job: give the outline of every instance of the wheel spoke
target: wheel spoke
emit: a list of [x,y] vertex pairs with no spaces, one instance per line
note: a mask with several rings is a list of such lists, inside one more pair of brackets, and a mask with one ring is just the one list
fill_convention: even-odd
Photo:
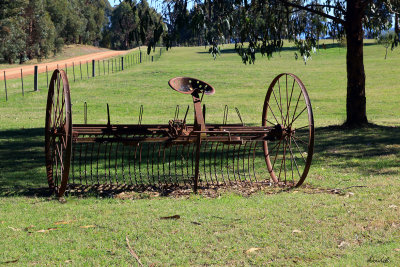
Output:
[[294,122],[295,121],[296,121],[299,116],[307,109],[307,106],[305,107],[304,108],[296,117],[290,124],[290,127]]
[[[281,118],[283,118],[283,114],[281,107],[279,105],[278,101],[274,92],[274,90],[272,90],[272,92],[274,96],[276,102],[279,110],[281,114]],[[282,120],[282,125],[283,123],[283,119]],[[279,122],[278,123],[279,125]]]
[[295,155],[294,155],[292,150],[291,147],[289,147],[291,155],[291,157],[292,157],[296,167],[297,171],[299,175],[299,180],[301,177],[301,176],[296,160]]
[[[276,117],[272,110],[271,106],[268,104],[267,104],[269,108],[270,109],[272,114],[273,114],[273,116],[275,119],[278,125],[279,123],[279,122]],[[274,125],[274,124],[273,123],[273,125]]]
[[295,139],[293,138],[292,140],[294,141],[296,146],[298,149],[298,150],[304,161],[305,163],[306,161],[300,149],[300,148],[297,143]]
[[292,119],[292,123],[288,124],[291,125],[292,125],[294,117],[295,117],[296,113],[300,98],[302,94],[302,92],[301,90],[297,100],[295,108]]
[[272,167],[272,169],[273,169],[277,158],[280,146],[282,140],[280,140],[278,144],[278,148],[276,152],[276,153]]
[[278,80],[279,95],[280,101],[280,107],[281,113],[282,125],[285,125],[284,121],[283,110],[282,101],[281,92],[280,81]]

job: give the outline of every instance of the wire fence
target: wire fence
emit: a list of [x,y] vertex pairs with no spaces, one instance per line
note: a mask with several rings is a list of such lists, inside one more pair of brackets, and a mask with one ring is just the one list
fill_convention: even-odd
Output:
[[[82,80],[108,75],[117,72],[123,71],[135,65],[148,62],[154,62],[159,60],[165,50],[163,46],[149,54],[145,53],[139,50],[128,54],[107,59],[80,61],[75,61],[70,64],[65,64],[61,65],[57,64],[56,69],[60,68],[65,70],[70,82],[76,82]],[[27,91],[38,91],[41,89],[47,89],[49,85],[49,80],[51,77],[51,71],[56,68],[50,68],[46,65],[44,69],[39,73],[39,69],[36,65],[31,68],[33,68],[33,75],[24,75],[23,69],[21,68],[19,78],[15,78],[15,72],[12,78],[7,78],[7,70],[3,70],[4,96],[3,98],[0,93],[0,99],[5,99],[6,103],[8,101],[10,90],[13,93],[20,91],[23,97]]]

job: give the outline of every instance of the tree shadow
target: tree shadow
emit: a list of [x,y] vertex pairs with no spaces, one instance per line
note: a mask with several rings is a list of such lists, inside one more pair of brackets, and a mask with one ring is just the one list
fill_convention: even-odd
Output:
[[[312,165],[316,168],[325,166],[328,162],[330,168],[337,168],[338,172],[353,172],[360,175],[367,176],[376,174],[387,175],[398,175],[400,163],[400,127],[394,127],[375,125],[371,125],[361,129],[347,129],[340,126],[318,127],[315,132],[315,142],[314,157]],[[44,128],[38,128],[0,131],[0,197],[21,195],[26,196],[49,196],[53,193],[47,187],[44,153]]]
[[340,126],[332,126],[317,128],[315,134],[316,139],[315,144],[315,155],[313,164],[324,164],[324,162],[331,162],[330,166],[335,167],[341,170],[350,170],[366,176],[378,174],[391,175],[399,174],[400,158],[400,127],[394,127],[369,124],[368,126],[360,129],[350,129]]
[[[344,49],[347,48],[340,43],[330,43],[328,44],[324,43],[324,40],[321,40],[319,46],[320,51],[327,50],[335,48],[342,48]],[[235,54],[237,53],[235,49],[233,48],[224,48],[224,46],[221,46],[220,54]],[[298,50],[294,45],[292,42],[293,46],[284,47],[283,46],[279,52],[277,50],[277,53],[281,52],[292,51],[298,51]],[[208,49],[209,51],[209,46],[208,46],[202,51],[197,52],[195,53],[202,54],[209,54]],[[364,43],[364,46],[371,46],[376,45],[378,44],[372,43]],[[260,53],[260,52],[259,48],[258,50],[257,48],[256,53]],[[245,49],[248,46],[244,46]],[[331,42],[331,40],[328,41]]]

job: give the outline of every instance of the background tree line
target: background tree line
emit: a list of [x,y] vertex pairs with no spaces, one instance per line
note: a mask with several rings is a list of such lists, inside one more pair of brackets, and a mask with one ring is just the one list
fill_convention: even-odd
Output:
[[108,24],[107,14],[111,11],[111,7],[107,0],[4,0],[0,2],[0,60],[10,63],[21,62],[35,58],[41,59],[47,57],[52,53],[56,53],[60,51],[64,44],[94,44],[99,43],[102,39],[102,28]]

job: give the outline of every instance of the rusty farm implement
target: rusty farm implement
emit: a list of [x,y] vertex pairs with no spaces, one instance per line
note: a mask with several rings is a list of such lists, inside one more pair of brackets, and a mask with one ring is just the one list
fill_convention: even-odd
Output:
[[148,186],[162,187],[188,185],[196,192],[200,186],[264,182],[292,187],[302,185],[307,175],[312,161],[314,142],[314,126],[312,108],[305,86],[297,76],[287,73],[280,74],[271,82],[265,97],[260,126],[248,126],[243,123],[239,110],[236,111],[241,123],[228,124],[228,107],[225,106],[222,124],[206,124],[206,108],[203,104],[203,96],[215,94],[215,89],[207,83],[194,78],[178,77],[169,80],[169,86],[176,91],[185,94],[191,95],[194,108],[194,119],[192,124],[187,123],[189,107],[185,110],[183,119],[179,119],[179,108],[176,109],[175,117],[166,124],[142,124],[143,106],[140,110],[139,122],[135,124],[112,124],[107,104],[108,124],[88,124],[86,120],[84,124],[72,124],[70,90],[66,73],[62,70],[55,70],[50,80],[47,102],[45,132],[45,153],[48,184],[60,198],[67,189],[82,186],[136,188]]

